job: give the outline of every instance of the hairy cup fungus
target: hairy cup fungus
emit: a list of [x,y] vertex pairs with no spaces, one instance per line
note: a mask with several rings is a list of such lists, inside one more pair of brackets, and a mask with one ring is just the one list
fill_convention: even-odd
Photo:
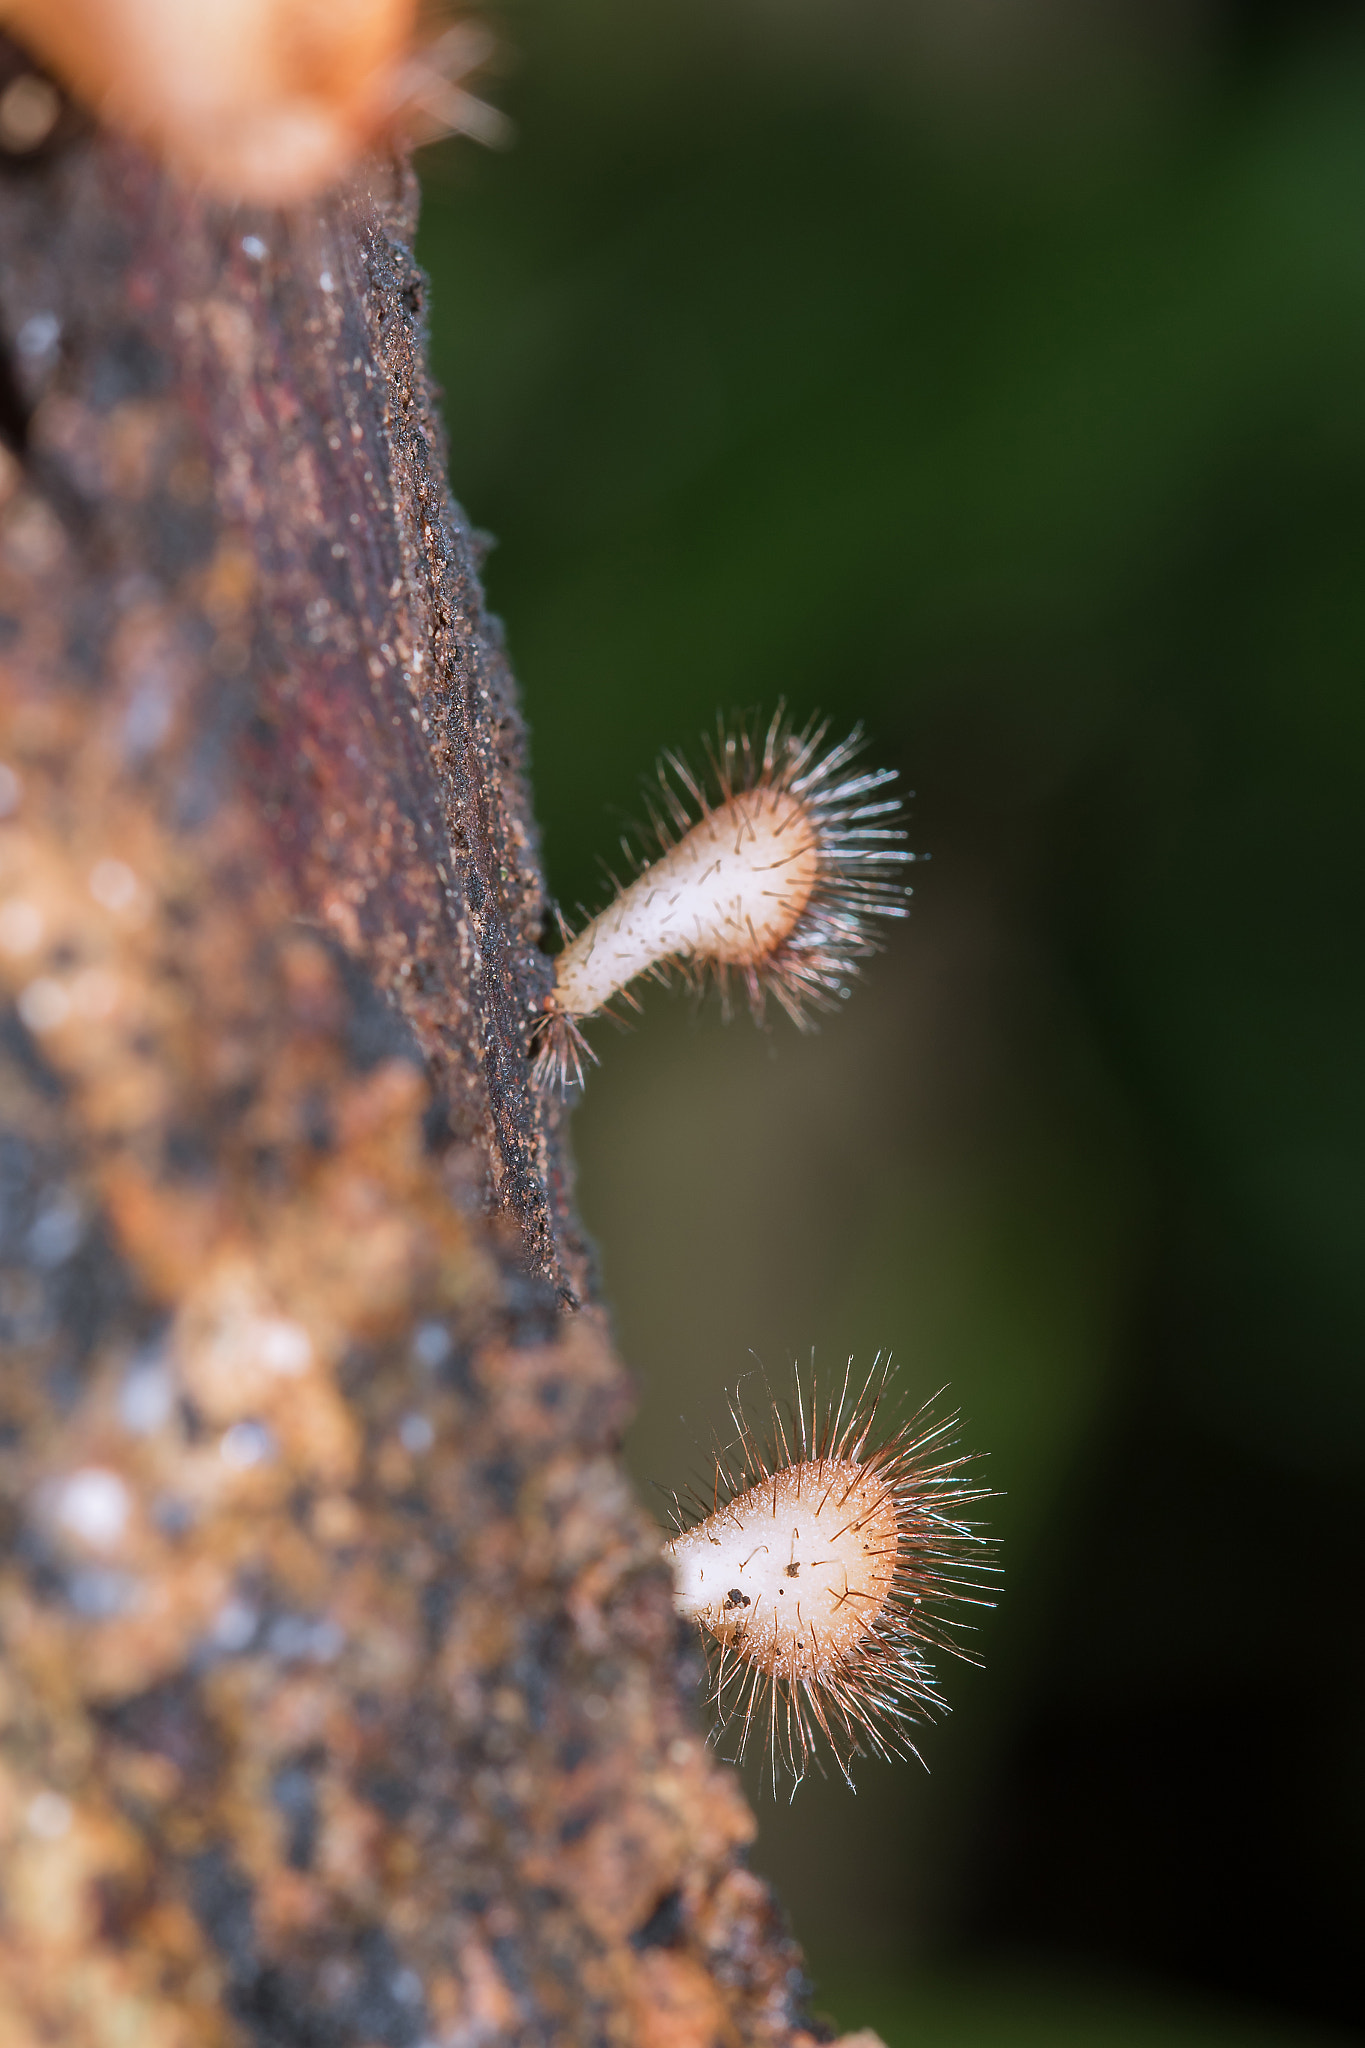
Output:
[[494,45],[488,31],[472,22],[455,23],[442,33],[422,34],[419,0],[139,0],[0,0],[0,28],[13,34],[79,101],[165,159],[183,177],[226,199],[276,206],[303,202],[340,180],[365,149],[394,133],[416,143],[459,131],[491,144],[504,139],[505,118],[468,91],[462,81],[486,61]]
[[676,754],[666,754],[657,773],[663,808],[650,807],[659,852],[581,932],[569,932],[556,959],[556,983],[535,1026],[536,1078],[545,1086],[582,1082],[584,1060],[594,1058],[579,1028],[582,1020],[604,1012],[644,974],[664,980],[675,967],[696,985],[713,976],[727,1000],[731,975],[738,977],[757,1021],[770,992],[800,1028],[845,995],[863,957],[879,949],[872,919],[907,915],[902,868],[915,857],[903,846],[900,798],[884,794],[897,771],[855,769],[861,731],[826,749],[827,722],[795,730],[779,707],[760,743],[747,730],[721,731],[711,757],[713,788],[709,792]]
[[942,1612],[946,1604],[990,1605],[991,1543],[962,1512],[989,1494],[963,1475],[972,1458],[954,1450],[955,1415],[936,1419],[927,1405],[879,1441],[873,1435],[892,1366],[879,1355],[860,1390],[854,1392],[849,1364],[836,1399],[822,1405],[813,1377],[808,1390],[797,1379],[793,1410],[786,1414],[774,1402],[768,1439],[760,1445],[737,1403],[732,1410],[738,1435],[732,1453],[717,1452],[713,1502],[692,1501],[693,1519],[678,1505],[679,1532],[665,1547],[674,1571],[676,1610],[697,1624],[706,1645],[720,1729],[738,1728],[737,1759],[758,1743],[774,1784],[783,1770],[799,1783],[823,1736],[849,1784],[854,1756],[916,1753],[909,1730],[946,1707],[924,1653],[932,1647],[972,1659],[955,1637],[963,1623]]

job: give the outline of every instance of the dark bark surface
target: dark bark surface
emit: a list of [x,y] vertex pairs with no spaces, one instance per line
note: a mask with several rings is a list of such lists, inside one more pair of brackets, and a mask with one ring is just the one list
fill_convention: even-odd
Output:
[[543,902],[513,683],[479,589],[471,531],[449,496],[425,378],[410,178],[375,165],[344,196],[291,219],[218,209],[179,189],[134,149],[67,121],[39,157],[0,167],[0,405],[9,441],[0,476],[0,2039],[17,2044],[439,2044],[605,2042],[664,2048],[804,2040],[799,1961],[765,1888],[742,1867],[752,1818],[698,1734],[695,1653],[677,1632],[655,1534],[614,1463],[630,1392],[589,1292],[552,1123],[529,1082],[527,1032],[548,977],[538,945]]

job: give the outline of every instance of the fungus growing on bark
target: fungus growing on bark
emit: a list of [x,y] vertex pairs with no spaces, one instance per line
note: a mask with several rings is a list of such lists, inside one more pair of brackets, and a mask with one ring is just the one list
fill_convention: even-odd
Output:
[[710,754],[711,790],[673,752],[665,755],[657,773],[662,805],[649,808],[659,851],[577,935],[564,926],[565,944],[556,959],[556,984],[535,1027],[537,1079],[544,1085],[581,1084],[585,1059],[595,1059],[579,1026],[620,998],[634,1004],[629,985],[646,974],[665,981],[675,967],[696,987],[714,977],[727,1008],[731,975],[738,977],[757,1022],[771,993],[800,1029],[845,996],[863,958],[880,949],[872,919],[905,917],[909,893],[900,872],[915,856],[904,847],[900,797],[884,795],[897,771],[853,767],[863,743],[860,729],[826,749],[828,723],[813,721],[797,732],[779,707],[760,742],[746,728],[721,732]]
[[505,138],[504,116],[471,94],[461,82],[490,56],[494,42],[486,29],[467,21],[423,37],[416,0],[126,0],[0,0],[0,28],[11,33],[79,99],[111,125],[136,137],[186,178],[230,200],[289,206],[314,196],[341,178],[360,153],[390,133],[416,143],[459,131],[491,144]]
[[793,1408],[785,1413],[774,1401],[768,1437],[760,1444],[737,1403],[731,1407],[738,1436],[731,1451],[717,1450],[713,1502],[694,1501],[695,1516],[665,1547],[674,1570],[676,1611],[696,1623],[706,1644],[719,1731],[737,1726],[736,1760],[758,1742],[774,1785],[783,1771],[799,1783],[823,1736],[849,1785],[853,1757],[916,1754],[911,1728],[948,1709],[924,1653],[935,1648],[975,1661],[956,1637],[964,1624],[942,1610],[955,1604],[990,1606],[991,1542],[963,1512],[990,1492],[963,1475],[973,1458],[955,1450],[956,1415],[936,1417],[928,1403],[878,1442],[873,1434],[892,1368],[879,1354],[860,1390],[853,1390],[851,1361],[835,1400],[822,1402],[813,1377],[807,1390],[797,1375]]

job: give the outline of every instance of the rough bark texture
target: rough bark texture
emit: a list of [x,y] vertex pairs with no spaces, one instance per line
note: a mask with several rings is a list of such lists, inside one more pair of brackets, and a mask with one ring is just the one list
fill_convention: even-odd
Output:
[[68,119],[38,158],[0,166],[0,403],[11,443],[0,472],[0,2031],[6,2044],[308,2044],[619,2043],[661,2048],[804,2041],[799,1961],[765,1888],[742,1867],[752,1818],[697,1732],[695,1654],[676,1629],[655,1536],[613,1461],[630,1394],[594,1307],[551,1127],[528,1079],[527,1028],[548,977],[537,943],[544,908],[513,688],[429,407],[408,174],[379,164],[328,205],[291,218],[215,210],[122,144]]

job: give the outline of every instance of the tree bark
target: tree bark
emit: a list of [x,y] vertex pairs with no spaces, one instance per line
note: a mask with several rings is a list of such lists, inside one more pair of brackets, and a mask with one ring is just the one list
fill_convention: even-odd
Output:
[[426,375],[411,173],[379,161],[327,203],[286,217],[211,205],[122,142],[67,116],[40,154],[0,169],[0,998],[0,2039],[19,2046],[616,2043],[658,2048],[808,2041],[799,1957],[764,1886],[743,1868],[752,1816],[697,1730],[698,1654],[676,1626],[656,1537],[614,1462],[631,1392],[609,1345],[572,1213],[557,1113],[531,1087],[527,1030],[550,979],[538,942],[545,907],[514,686],[478,583],[475,536],[449,495]]

